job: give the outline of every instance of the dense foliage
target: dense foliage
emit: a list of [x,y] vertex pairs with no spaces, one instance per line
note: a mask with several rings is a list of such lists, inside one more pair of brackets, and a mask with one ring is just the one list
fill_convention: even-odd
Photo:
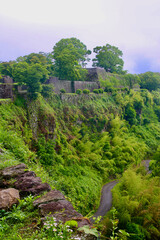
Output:
[[81,80],[85,78],[86,70],[82,68],[82,66],[84,67],[87,59],[88,61],[87,56],[92,52],[86,49],[88,48],[78,39],[74,38],[67,38],[65,39],[61,39],[54,47],[52,52],[55,66],[55,73],[60,79],[75,80]]
[[124,63],[121,57],[122,57],[123,53],[117,47],[113,46],[109,45],[111,44],[107,44],[104,46],[98,46],[93,49],[93,52],[97,54],[93,60],[93,66],[96,66],[104,68],[107,72],[116,73],[120,74],[123,73],[123,67]]
[[[113,204],[117,211],[117,216],[110,222],[111,211],[104,220],[102,230],[104,237],[114,236],[117,227],[128,233],[122,239],[159,239],[160,235],[158,227],[159,190],[160,150],[160,106],[159,73],[148,73],[137,75],[128,74],[122,75],[108,73],[106,80],[100,80],[101,88],[95,89],[91,92],[87,89],[77,89],[76,94],[69,94],[62,88],[59,95],[53,93],[53,86],[44,83],[48,76],[58,71],[56,60],[62,55],[61,60],[66,61],[65,75],[69,69],[70,74],[81,71],[86,59],[88,51],[85,45],[75,38],[61,40],[55,47],[53,54],[35,53],[20,57],[16,61],[0,64],[1,75],[8,75],[13,77],[16,82],[25,84],[28,88],[28,95],[24,97],[18,95],[14,97],[14,101],[7,99],[0,99],[0,169],[22,162],[26,163],[42,180],[49,183],[51,187],[62,191],[72,203],[75,209],[85,215],[92,215],[97,208],[99,203],[101,187],[112,179],[119,179],[119,183],[113,190]],[[53,228],[47,232],[44,228],[38,229],[40,220],[37,212],[32,207],[33,198],[29,197],[21,201],[19,206],[15,207],[9,212],[1,211],[0,232],[2,238],[15,240],[22,239],[51,239],[53,235]],[[143,167],[137,167],[143,159],[152,159],[151,163],[152,173],[148,175]],[[122,66],[116,65],[113,72],[122,72]],[[63,233],[69,240],[70,236],[64,227]],[[58,229],[54,236],[58,239]],[[71,76],[71,80],[79,78]],[[54,55],[55,63],[51,62]],[[68,66],[68,56],[71,61]],[[14,227],[12,232],[10,226]],[[70,71],[72,66],[74,71]]]

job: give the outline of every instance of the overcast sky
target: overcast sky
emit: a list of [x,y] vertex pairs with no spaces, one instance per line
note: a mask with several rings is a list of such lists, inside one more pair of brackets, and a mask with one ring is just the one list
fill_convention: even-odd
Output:
[[104,45],[108,43],[118,47],[123,53],[123,59],[125,63],[124,69],[128,70],[131,73],[140,73],[150,71],[160,72],[160,0],[85,0],[0,0],[0,61],[14,60],[18,57],[34,52],[51,52],[53,47],[60,39],[65,38],[75,37],[79,39],[92,51],[94,47]]

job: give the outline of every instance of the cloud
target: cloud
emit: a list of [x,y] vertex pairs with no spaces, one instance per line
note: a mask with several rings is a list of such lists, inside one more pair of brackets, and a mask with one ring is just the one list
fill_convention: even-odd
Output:
[[124,0],[68,0],[48,0],[44,1],[38,0],[30,0],[26,1],[16,0],[6,0],[1,3],[0,14],[0,27],[1,31],[0,46],[0,59],[16,57],[33,52],[45,51],[47,52],[51,51],[54,44],[62,38],[71,37],[76,37],[86,44],[88,48],[92,50],[95,46],[109,44],[119,47],[124,53],[123,58],[125,62],[125,68],[134,73],[138,71],[146,71],[149,69],[153,71],[159,71],[160,66],[160,62],[159,58],[160,48],[159,44],[160,40],[160,0],[136,0],[132,1]]

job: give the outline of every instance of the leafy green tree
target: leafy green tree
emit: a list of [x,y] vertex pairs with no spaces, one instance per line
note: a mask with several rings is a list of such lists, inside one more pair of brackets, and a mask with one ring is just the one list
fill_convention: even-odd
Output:
[[92,52],[86,49],[88,48],[78,39],[74,38],[67,38],[65,39],[61,39],[54,47],[52,52],[55,66],[55,72],[56,76],[60,78],[60,79],[77,80],[84,78],[86,73],[87,73],[85,69],[81,69],[86,63],[86,59],[88,62],[87,56]]
[[41,93],[43,97],[47,98],[51,96],[52,96],[52,94],[54,90],[53,84],[45,84],[41,86],[43,87],[42,88]]
[[133,88],[134,84],[139,84],[140,80],[139,76],[138,76],[134,74],[126,74],[124,77],[124,78],[126,82],[127,86],[129,86],[129,88]]
[[36,63],[40,64],[44,66],[46,66],[47,70],[49,71],[49,75],[54,75],[54,65],[52,61],[52,57],[51,53],[48,53],[41,52],[37,53],[32,53],[28,55],[23,56],[23,57],[21,56],[16,59],[16,62],[27,62],[29,64],[36,64]]
[[160,88],[160,74],[151,72],[147,72],[139,75],[141,81],[140,82],[140,88],[147,89],[150,91],[154,90],[158,90],[156,89]]
[[131,126],[132,125],[133,125],[137,123],[136,116],[136,112],[134,108],[129,104],[127,104],[127,106],[125,108],[125,115],[124,116],[125,120],[127,120]]
[[123,68],[124,62],[121,57],[122,57],[123,53],[117,47],[107,44],[104,46],[98,46],[93,49],[94,53],[96,53],[96,55],[94,59],[93,60],[93,64],[94,68],[95,66],[104,68],[107,72],[116,73],[123,73]]
[[12,67],[15,62],[16,61],[10,61],[8,62],[4,62],[0,63],[1,74],[4,75],[12,77]]
[[20,62],[16,64],[14,64],[13,69],[13,78],[15,81],[26,85],[28,89],[28,93],[31,98],[36,98],[38,92],[41,92],[41,83],[44,83],[45,81],[48,77],[48,72],[45,66],[40,65],[42,64],[37,64],[39,63],[29,65],[28,63],[24,62]]

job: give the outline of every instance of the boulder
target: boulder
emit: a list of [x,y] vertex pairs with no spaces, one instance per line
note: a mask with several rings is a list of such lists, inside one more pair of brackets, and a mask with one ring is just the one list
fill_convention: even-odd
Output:
[[78,226],[79,228],[84,226],[87,225],[92,226],[92,225],[89,219],[84,217],[80,218],[75,218],[74,221],[75,219],[78,223]]
[[45,191],[50,191],[51,189],[51,188],[48,183],[42,183],[40,177],[36,177],[36,176],[34,172],[29,172],[29,171],[24,173],[19,176],[14,184],[15,187],[20,191],[20,195],[24,196],[29,194],[38,195]]
[[57,190],[53,190],[47,193],[43,196],[35,200],[33,203],[34,206],[37,206],[41,204],[45,204],[53,201],[64,200],[65,200],[65,196],[59,191]]
[[6,209],[10,208],[13,204],[17,204],[19,199],[20,199],[19,192],[17,189],[11,188],[7,188],[9,189],[1,190],[0,193],[0,209]]
[[62,221],[64,223],[67,221],[74,220],[78,219],[83,218],[82,214],[79,213],[75,210],[61,210],[63,211],[55,212],[56,213],[49,215],[52,217],[56,218],[57,221]]
[[19,176],[19,175],[24,173],[27,169],[27,166],[25,164],[21,163],[21,164],[14,166],[8,167],[1,171],[0,175],[5,179],[9,179]]
[[70,210],[74,210],[73,206],[72,205],[69,201],[65,200],[59,200],[57,201],[55,203],[55,201],[47,203],[48,204],[41,204],[39,205],[40,213],[44,216],[49,215],[47,214],[52,214],[52,213],[60,211],[64,209],[67,210],[72,211]]

